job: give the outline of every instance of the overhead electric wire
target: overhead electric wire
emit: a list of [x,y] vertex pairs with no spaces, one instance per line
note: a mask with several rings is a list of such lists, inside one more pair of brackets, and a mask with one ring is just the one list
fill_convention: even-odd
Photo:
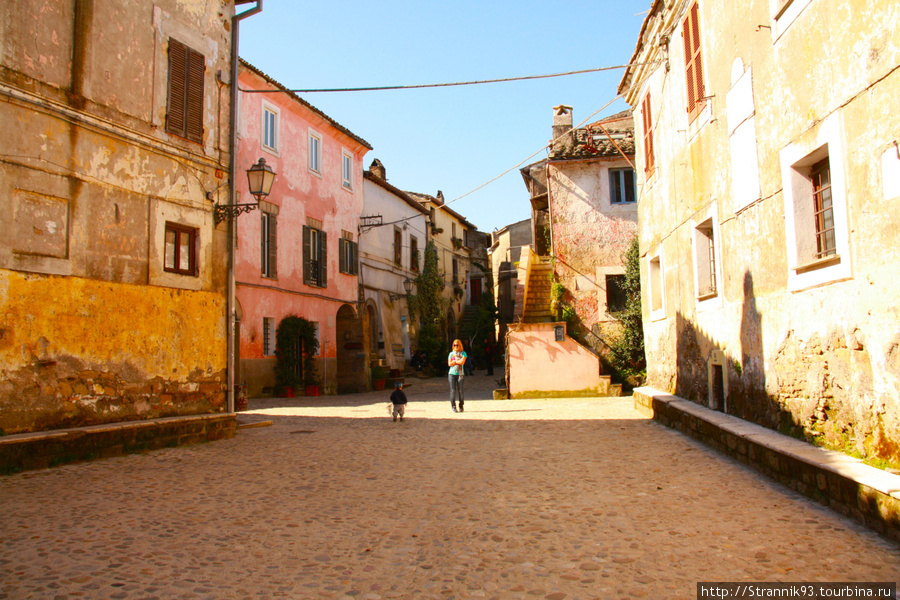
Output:
[[[487,186],[497,180],[503,177],[515,169],[518,168],[541,152],[551,147],[556,142],[580,127],[593,117],[607,108],[614,102],[622,96],[616,95],[604,105],[592,113],[578,124],[573,126],[569,129],[518,163],[491,179],[477,187],[440,205],[445,206],[466,197]],[[423,215],[417,215],[373,226],[371,227],[376,227],[392,225],[413,219]]]
[[[599,72],[632,67],[658,64],[663,61],[658,60],[645,63],[637,63],[541,75],[461,82],[429,84],[343,88],[299,89],[247,89],[239,88],[242,93],[315,93],[338,92],[378,91],[448,87],[552,78],[588,73]],[[578,124],[574,126],[515,165],[477,187],[459,196],[443,203],[442,207],[453,203],[474,193],[506,175],[543,151],[551,147],[557,141],[583,125],[589,120],[615,102],[622,95],[616,95],[602,107],[592,113]],[[386,223],[370,226],[371,228],[395,224],[408,221],[422,215],[417,215]]]
[[549,74],[505,78],[459,82],[426,84],[339,88],[286,89],[247,89],[239,88],[242,93],[281,93],[285,92],[298,93],[319,93],[375,91],[418,89],[474,85],[543,79],[629,68],[654,63],[633,63],[629,65],[620,65]]

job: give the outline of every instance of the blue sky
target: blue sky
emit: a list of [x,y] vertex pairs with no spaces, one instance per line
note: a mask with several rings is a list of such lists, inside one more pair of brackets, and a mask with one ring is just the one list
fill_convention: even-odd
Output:
[[[240,22],[240,56],[290,89],[361,87],[439,83],[530,76],[628,64],[650,0],[606,0],[555,2],[496,0],[462,0],[452,3],[397,1],[302,2],[295,0],[264,0],[264,11]],[[447,202],[469,193],[537,152],[551,139],[552,107],[561,103],[573,106],[576,124],[614,99],[623,71],[619,70],[539,80],[432,89],[338,93],[305,93],[300,96],[374,146],[363,160],[366,169],[376,157],[385,165],[389,182],[399,188],[434,195],[441,189]],[[502,178],[449,205],[485,233],[529,217],[531,205],[517,167]],[[616,100],[590,121],[628,108],[623,100]],[[525,164],[545,158],[543,150]]]

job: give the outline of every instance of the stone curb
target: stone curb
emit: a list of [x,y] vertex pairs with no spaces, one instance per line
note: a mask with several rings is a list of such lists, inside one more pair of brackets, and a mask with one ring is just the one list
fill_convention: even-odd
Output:
[[40,469],[78,461],[115,456],[131,453],[230,438],[236,433],[236,414],[204,414],[112,423],[49,431],[14,434],[0,437],[0,474],[8,474],[26,470]]
[[648,387],[635,388],[633,395],[635,408],[644,415],[699,441],[762,473],[796,491],[858,521],[895,542],[900,542],[900,476],[880,470],[842,453],[818,447],[733,416],[715,411],[679,397]]

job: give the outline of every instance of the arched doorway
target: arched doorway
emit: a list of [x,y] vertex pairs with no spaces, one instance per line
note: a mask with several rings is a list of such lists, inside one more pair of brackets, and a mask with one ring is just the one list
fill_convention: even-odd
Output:
[[336,325],[337,394],[341,394],[361,392],[368,390],[368,380],[365,367],[367,353],[365,349],[362,323],[351,305],[343,304],[337,312]]

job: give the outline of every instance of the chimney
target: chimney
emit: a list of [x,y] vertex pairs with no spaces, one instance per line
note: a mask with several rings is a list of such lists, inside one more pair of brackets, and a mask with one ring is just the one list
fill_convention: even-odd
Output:
[[437,195],[435,198],[436,204],[440,205],[444,205],[444,198],[443,194],[441,190],[437,190]]
[[558,105],[553,108],[554,114],[553,118],[552,137],[553,141],[550,154],[555,155],[563,154],[574,148],[574,132],[572,131],[573,121],[572,107],[565,105]]
[[387,181],[386,176],[386,171],[384,166],[379,159],[375,158],[369,168],[369,172],[373,175],[384,181]]

